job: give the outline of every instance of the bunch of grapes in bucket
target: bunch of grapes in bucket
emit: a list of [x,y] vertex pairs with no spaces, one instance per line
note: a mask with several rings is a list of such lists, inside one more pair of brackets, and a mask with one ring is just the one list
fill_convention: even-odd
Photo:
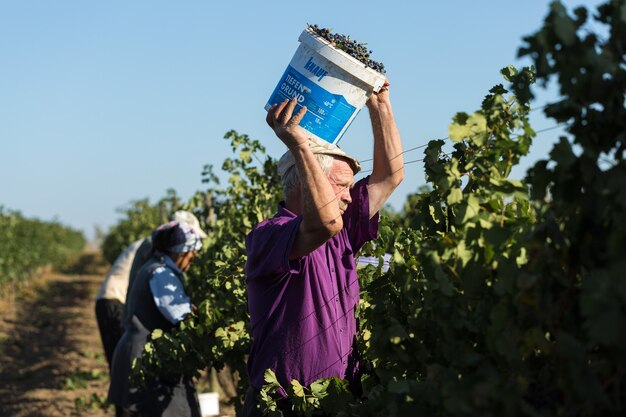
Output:
[[372,51],[367,48],[365,43],[358,42],[345,35],[332,33],[330,29],[326,28],[321,28],[315,24],[308,24],[308,30],[325,39],[338,49],[343,51],[361,62],[368,67],[380,73],[385,74],[384,65],[380,62],[375,61],[370,58]]

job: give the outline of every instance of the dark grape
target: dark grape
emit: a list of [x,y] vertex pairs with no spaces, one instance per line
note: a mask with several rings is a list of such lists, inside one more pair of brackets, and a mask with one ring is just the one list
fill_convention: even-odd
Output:
[[358,60],[368,67],[380,73],[385,74],[384,65],[380,62],[375,61],[370,58],[372,51],[367,48],[365,43],[361,43],[354,40],[347,36],[333,33],[327,28],[321,28],[314,24],[308,24],[308,30],[327,40],[336,48],[345,52]]

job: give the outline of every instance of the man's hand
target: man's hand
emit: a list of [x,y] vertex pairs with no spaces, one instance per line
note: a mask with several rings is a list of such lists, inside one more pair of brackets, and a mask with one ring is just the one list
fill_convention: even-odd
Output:
[[293,111],[298,101],[295,98],[290,100],[286,100],[279,104],[273,105],[268,112],[266,119],[269,126],[273,129],[275,133],[287,147],[291,150],[308,143],[304,129],[298,125],[306,113],[307,109],[304,105],[292,118]]
[[377,92],[372,93],[370,97],[366,103],[370,111],[381,111],[380,107],[382,103],[388,104],[390,103],[389,98],[389,89],[390,83],[386,80],[381,89]]

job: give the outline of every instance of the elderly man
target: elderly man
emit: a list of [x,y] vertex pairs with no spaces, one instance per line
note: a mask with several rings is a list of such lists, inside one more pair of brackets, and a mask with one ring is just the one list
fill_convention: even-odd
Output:
[[359,299],[359,287],[354,256],[364,244],[377,236],[378,211],[403,179],[403,162],[400,136],[392,113],[387,83],[381,91],[372,95],[367,103],[373,128],[374,144],[374,164],[372,174],[355,183],[354,176],[360,169],[359,162],[333,145],[313,143],[299,125],[306,111],[305,106],[294,116],[295,99],[271,107],[266,121],[289,150],[280,160],[278,169],[283,181],[285,202],[281,203],[275,216],[258,224],[246,238],[248,260],[246,266],[249,308],[253,341],[248,363],[251,387],[246,398],[243,415],[260,415],[255,399],[263,384],[265,369],[272,369],[283,386],[288,386],[293,378],[306,386],[317,379],[336,376],[356,383],[358,364],[352,352],[357,331],[355,309]]

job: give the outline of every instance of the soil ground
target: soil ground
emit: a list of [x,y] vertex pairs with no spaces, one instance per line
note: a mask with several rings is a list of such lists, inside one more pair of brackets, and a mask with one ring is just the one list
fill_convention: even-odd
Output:
[[[74,271],[67,274],[44,272],[40,278],[31,281],[19,290],[5,292],[0,300],[0,417],[65,417],[69,416],[114,417],[114,408],[106,404],[105,399],[109,384],[108,369],[102,348],[94,311],[95,297],[107,268],[97,262],[97,254],[86,254],[79,261]],[[233,408],[220,410],[231,413]]]
[[5,417],[114,416],[113,407],[107,407],[104,401],[108,387],[108,370],[102,349],[94,313],[94,298],[104,275],[98,274],[62,274],[47,272],[19,290],[7,293],[0,300],[1,321],[0,319],[0,416]]

